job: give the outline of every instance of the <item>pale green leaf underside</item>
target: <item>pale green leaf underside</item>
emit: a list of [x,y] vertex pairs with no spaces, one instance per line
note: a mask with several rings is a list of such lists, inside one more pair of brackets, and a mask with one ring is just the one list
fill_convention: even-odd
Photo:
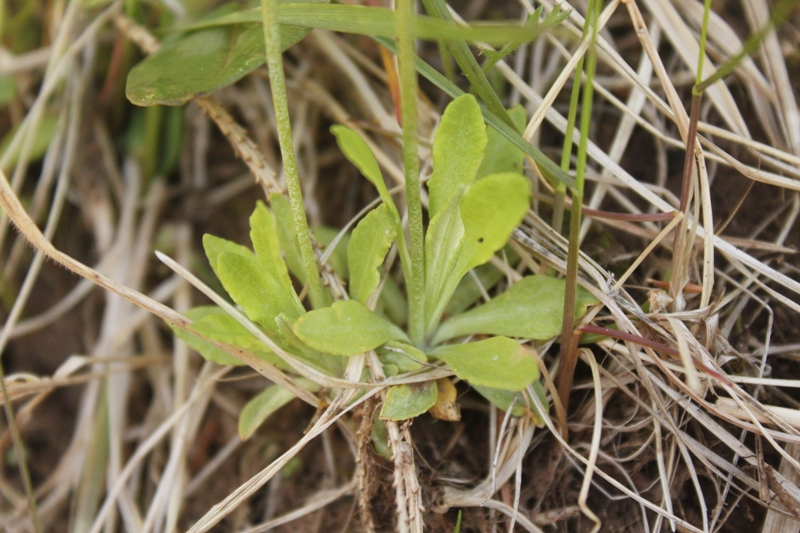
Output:
[[522,397],[525,391],[513,391],[471,384],[472,388],[502,411],[507,412],[511,409],[511,415],[518,417],[524,416],[526,411],[524,399]]
[[[426,271],[426,280],[431,279],[431,284],[426,286],[430,302],[426,310],[426,330],[430,335],[437,325],[443,311],[459,283],[469,270],[489,261],[494,254],[506,244],[511,233],[521,221],[529,206],[529,182],[524,176],[513,173],[491,175],[472,184],[460,202],[459,210],[463,228],[463,234],[456,249],[452,249],[452,256],[447,257],[438,252],[425,260],[429,263],[435,259],[447,259],[448,264],[444,270],[438,265],[428,265],[429,275]],[[445,217],[450,210],[450,206],[435,217],[428,232],[437,231],[436,219]],[[460,235],[461,227],[455,226],[453,236],[435,236],[449,241]]]
[[[457,337],[475,334],[500,335],[522,338],[544,340],[557,336],[561,333],[565,292],[565,280],[542,275],[526,276],[500,295],[487,303],[461,314],[453,317],[441,324],[434,338],[435,344]],[[579,288],[576,297],[576,320],[585,313],[587,306],[596,303],[596,299],[586,290]]]
[[469,186],[475,179],[476,173],[483,159],[487,140],[486,129],[480,109],[474,96],[465,94],[452,101],[445,110],[434,137],[432,152],[433,162],[433,172],[427,185],[429,190],[429,212],[432,219],[447,205],[460,186]]
[[379,416],[385,420],[401,421],[413,418],[426,412],[435,404],[438,392],[435,380],[427,382],[407,384],[390,387],[386,395],[385,402]]
[[409,341],[404,333],[394,325],[384,320],[355,300],[334,302],[331,307],[314,310],[301,317],[294,323],[293,330],[299,339],[314,349],[336,355],[347,356],[357,355],[376,348],[389,341],[398,340]]
[[[527,389],[519,392],[473,385],[471,386],[480,394],[504,412],[508,412],[510,407],[512,416],[520,417],[529,414],[537,427],[544,427],[545,420],[529,396]],[[532,382],[532,389],[540,401],[541,405],[547,408],[547,400],[546,393],[539,380]]]
[[447,206],[442,208],[430,222],[425,238],[425,264],[426,316],[426,323],[429,330],[433,326],[433,322],[438,320],[441,315],[441,311],[445,306],[457,284],[460,278],[460,273],[455,271],[460,259],[465,236],[464,225],[461,218],[460,205],[466,187],[461,185],[450,198]]
[[488,339],[466,344],[445,345],[434,350],[431,354],[447,363],[455,375],[476,385],[516,391],[521,390],[538,378],[538,369],[532,354],[512,339],[505,337],[493,337]]
[[351,275],[349,289],[351,298],[365,304],[369,298],[379,285],[380,275],[378,268],[383,262],[396,236],[396,227],[394,215],[390,211],[386,204],[382,204],[364,217],[353,231],[347,250],[349,271]]

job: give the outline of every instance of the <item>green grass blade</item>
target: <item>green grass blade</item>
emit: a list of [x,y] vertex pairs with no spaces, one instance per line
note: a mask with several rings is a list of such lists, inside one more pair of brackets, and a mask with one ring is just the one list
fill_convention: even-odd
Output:
[[[514,127],[514,123],[492,87],[483,70],[480,66],[463,38],[445,41],[446,47],[464,73],[478,97],[488,106],[491,111],[507,125]],[[453,19],[443,0],[423,0],[424,5],[429,14],[452,24]]]
[[[278,9],[278,23],[282,25],[319,29],[372,36],[395,38],[399,32],[395,12],[387,8],[339,4],[298,4],[279,4]],[[457,25],[451,18],[447,20],[423,16],[415,15],[409,18],[408,32],[410,37],[415,39],[434,40],[479,41],[491,44],[503,45],[509,42],[528,42],[539,36],[543,31],[539,24],[521,25],[512,21],[466,26]],[[245,23],[261,23],[261,11],[257,8],[244,10],[197,23],[175,28],[181,31],[191,31],[206,28]]]

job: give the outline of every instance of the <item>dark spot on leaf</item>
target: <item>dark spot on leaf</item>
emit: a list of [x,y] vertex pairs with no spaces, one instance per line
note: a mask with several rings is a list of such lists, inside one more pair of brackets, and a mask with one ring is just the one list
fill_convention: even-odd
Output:
[[478,243],[482,243],[484,240],[484,238],[483,237],[479,237],[478,239]]

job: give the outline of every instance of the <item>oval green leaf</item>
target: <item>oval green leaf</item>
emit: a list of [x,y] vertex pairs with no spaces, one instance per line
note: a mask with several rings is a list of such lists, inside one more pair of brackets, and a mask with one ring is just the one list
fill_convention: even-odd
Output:
[[[262,24],[236,24],[211,27],[188,33],[166,43],[156,52],[146,58],[132,69],[127,79],[126,94],[131,103],[142,106],[163,105],[181,106],[196,96],[210,93],[234,83],[265,63],[266,59]],[[303,27],[280,25],[281,50],[285,50],[301,40],[311,30]]]
[[342,356],[351,356],[363,353],[393,340],[402,340],[408,342],[408,338],[403,331],[380,317],[355,300],[337,301],[330,307],[312,311],[299,318],[294,324],[293,331],[301,341],[316,350]]
[[486,129],[480,109],[474,96],[465,94],[452,101],[445,110],[434,137],[433,146],[433,172],[428,183],[429,195],[429,212],[432,219],[447,205],[460,186],[469,185],[475,180],[476,173],[482,162],[487,141]]
[[506,244],[511,233],[521,222],[530,205],[530,183],[524,176],[514,173],[504,173],[488,176],[474,183],[461,201],[461,215],[465,230],[464,244],[459,267],[457,271],[461,277],[474,267],[488,262],[495,253]]
[[385,402],[380,413],[380,417],[385,420],[401,421],[414,418],[428,411],[436,402],[438,390],[435,381],[407,384],[390,387],[386,395]]
[[[557,336],[561,333],[566,281],[562,279],[542,275],[526,276],[493,300],[471,310],[453,317],[441,324],[434,337],[435,344],[457,337],[475,334],[500,335],[522,338],[544,340]],[[586,312],[586,308],[598,301],[587,291],[579,287],[576,296],[575,319],[580,318]]]
[[530,384],[538,377],[538,370],[533,354],[508,337],[493,337],[488,339],[472,343],[441,346],[434,350],[431,354],[447,363],[455,375],[473,384],[507,390],[518,391]]

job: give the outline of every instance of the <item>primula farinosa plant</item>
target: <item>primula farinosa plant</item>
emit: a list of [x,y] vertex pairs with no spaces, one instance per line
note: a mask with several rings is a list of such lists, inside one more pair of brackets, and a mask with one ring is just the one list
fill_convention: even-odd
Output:
[[[446,108],[433,140],[433,171],[427,183],[430,219],[424,238],[424,296],[422,306],[407,305],[398,288],[404,284],[408,294],[414,254],[404,230],[401,214],[386,186],[377,162],[363,137],[343,125],[331,128],[343,153],[376,188],[382,202],[359,221],[351,235],[345,237],[331,256],[336,275],[347,280],[348,294],[334,294],[326,287],[323,306],[307,312],[294,287],[291,274],[302,284],[307,283],[290,204],[284,196],[274,193],[270,198],[271,209],[259,202],[250,219],[253,250],[207,234],[203,240],[208,262],[230,296],[273,343],[323,376],[342,377],[348,358],[375,350],[383,376],[402,382],[404,377],[417,376],[415,382],[390,386],[379,416],[387,420],[406,420],[430,411],[437,418],[458,419],[453,383],[449,378],[423,379],[432,369],[443,367],[502,409],[518,416],[530,413],[537,421],[540,415],[531,408],[530,392],[545,398],[538,380],[537,352],[522,341],[549,339],[561,333],[565,280],[543,275],[525,276],[486,304],[471,306],[482,295],[475,281],[491,286],[503,276],[489,261],[507,244],[511,233],[522,220],[530,203],[530,181],[520,173],[524,155],[493,130],[488,131],[475,98],[464,94]],[[177,329],[175,333],[208,359],[223,364],[242,364],[208,341],[238,346],[289,372],[294,370],[220,307],[199,307],[188,313],[198,337]],[[271,414],[295,396],[276,385],[268,388],[245,407],[240,418],[240,432],[245,439]],[[308,372],[297,381],[314,393],[321,387]],[[395,246],[404,280],[395,279],[401,272],[386,261]],[[579,314],[583,313],[592,296],[579,291]],[[520,108],[510,111],[517,122],[524,121],[524,112]],[[331,242],[331,234],[317,232],[320,242]],[[421,333],[412,334],[410,324],[422,324]],[[480,265],[474,280],[468,273]],[[517,259],[509,248],[506,259]]]

